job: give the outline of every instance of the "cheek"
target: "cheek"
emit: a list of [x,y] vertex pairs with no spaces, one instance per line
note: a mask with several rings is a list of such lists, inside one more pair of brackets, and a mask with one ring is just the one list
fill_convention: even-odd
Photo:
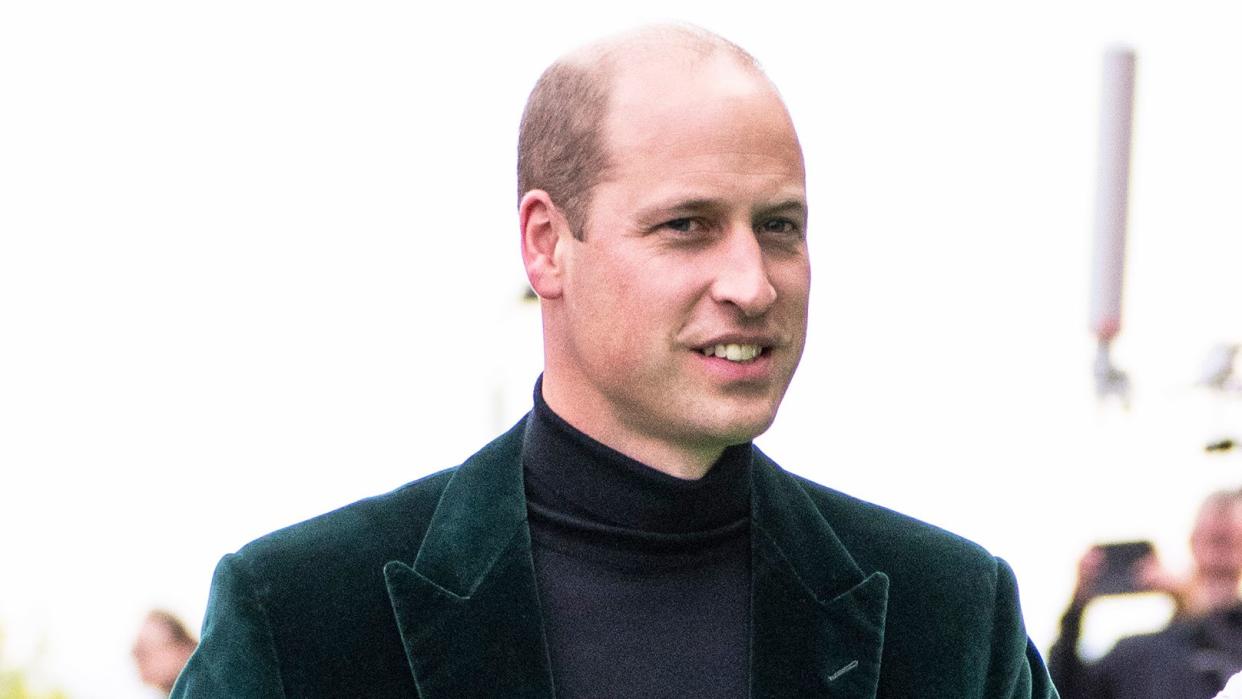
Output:
[[809,303],[810,271],[807,265],[791,265],[786,267],[778,267],[770,273],[770,278],[778,294],[778,299],[782,300],[791,310],[797,310],[805,313]]
[[645,315],[643,311],[644,302],[635,291],[633,284],[610,265],[582,265],[575,273],[572,288],[567,289],[566,299],[569,312],[568,329],[582,361],[591,367],[598,380],[606,379],[609,374],[622,372],[625,367],[635,363],[635,354]]
[[594,276],[579,279],[597,312],[611,316],[614,321],[621,324],[639,326],[656,323],[658,318],[676,314],[678,310],[693,304],[698,295],[695,291],[705,285],[697,281],[705,276],[701,266],[689,261],[676,262],[669,258],[638,258],[613,260],[606,264],[595,265],[591,271]]

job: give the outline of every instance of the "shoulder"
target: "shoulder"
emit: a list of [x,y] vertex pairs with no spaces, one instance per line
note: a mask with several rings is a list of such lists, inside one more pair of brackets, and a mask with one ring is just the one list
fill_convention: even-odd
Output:
[[378,560],[380,566],[393,559],[412,562],[445,490],[451,481],[473,474],[489,473],[513,464],[518,458],[525,427],[525,418],[506,432],[485,445],[459,465],[442,470],[406,484],[388,493],[364,499],[263,536],[242,548],[237,554],[239,558],[292,564],[313,556],[317,565],[332,565],[334,561]]
[[255,580],[285,578],[292,590],[314,584],[332,584],[332,576],[351,577],[361,571],[382,577],[382,568],[387,562],[396,560],[412,563],[418,552],[432,518],[449,483],[470,473],[489,472],[512,464],[518,457],[525,423],[524,419],[458,465],[415,480],[387,493],[364,499],[263,536],[247,544],[231,557],[234,566]]
[[385,494],[367,498],[260,537],[222,559],[214,575],[200,646],[180,696],[325,696],[407,696],[414,692],[384,575],[384,566],[393,560],[413,564],[449,485],[471,471],[486,471],[513,464],[521,433],[521,423],[458,466],[426,476]]
[[1197,645],[1185,627],[1175,622],[1161,631],[1121,638],[1113,648],[1092,666],[1091,672],[1097,685],[1108,688],[1111,696],[1139,696],[1162,697],[1175,696],[1197,681],[1194,670],[1195,663],[1192,657],[1198,653]]
[[1102,667],[1130,666],[1138,662],[1159,659],[1167,659],[1196,650],[1198,645],[1192,625],[1188,624],[1184,621],[1175,620],[1159,631],[1129,636],[1119,639],[1113,647],[1099,662]]
[[351,599],[360,605],[385,603],[382,567],[391,560],[413,562],[441,492],[456,469],[447,469],[399,487],[389,493],[367,498],[262,536],[225,558],[216,572],[219,583],[227,572],[232,584],[250,592],[278,627],[309,616],[315,607],[325,605],[335,606]]
[[416,551],[426,525],[435,509],[441,493],[457,468],[453,467],[410,482],[387,493],[367,498],[278,530],[256,539],[240,549],[236,558],[265,566],[295,565],[300,561],[312,558],[319,567],[330,561],[356,560],[369,554],[398,557],[404,551]]
[[[908,695],[910,688],[919,687],[934,696],[963,696],[962,687],[983,687],[982,693],[970,696],[1053,696],[1041,659],[1029,643],[1022,620],[1016,582],[1009,566],[978,544],[942,528],[781,470],[782,497],[810,504],[835,538],[864,576],[881,574],[889,581],[884,628],[885,685],[893,695]],[[832,548],[834,543],[827,540],[822,546]]]
[[788,474],[809,498],[836,534],[867,573],[886,567],[912,568],[930,572],[937,569],[961,573],[964,569],[995,570],[996,558],[977,543],[939,527],[910,516],[855,497],[794,474]]
[[762,454],[760,463],[773,469],[781,483],[779,496],[789,501],[802,493],[863,574],[883,573],[889,578],[890,610],[914,615],[942,612],[950,616],[976,616],[1003,599],[1005,605],[1016,601],[1016,583],[1008,565],[974,542],[934,525],[789,473]]
[[777,465],[771,464],[803,493],[863,574],[884,573],[889,579],[890,605],[894,611],[906,611],[913,615],[942,612],[952,616],[976,616],[1002,599],[1008,600],[1016,596],[1016,585],[1009,567],[977,543],[937,526],[784,471]]
[[313,688],[329,688],[323,696],[386,696],[409,684],[400,642],[393,622],[381,568],[387,561],[413,557],[442,490],[453,473],[442,471],[379,496],[365,499],[259,538],[220,560],[214,576],[200,645],[179,682],[177,696],[304,696]]

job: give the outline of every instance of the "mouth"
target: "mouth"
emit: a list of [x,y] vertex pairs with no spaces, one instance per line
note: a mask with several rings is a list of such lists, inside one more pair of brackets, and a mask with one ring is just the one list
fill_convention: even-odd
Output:
[[699,350],[706,357],[714,357],[737,363],[746,363],[753,362],[769,349],[757,344],[731,343],[722,343],[706,346]]

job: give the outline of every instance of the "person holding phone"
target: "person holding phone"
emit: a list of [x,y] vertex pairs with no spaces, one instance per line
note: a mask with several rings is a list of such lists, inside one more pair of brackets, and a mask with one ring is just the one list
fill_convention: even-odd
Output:
[[[1131,542],[1094,546],[1080,559],[1074,595],[1061,623],[1061,634],[1048,653],[1049,671],[1063,699],[1165,699],[1172,697],[1212,699],[1235,673],[1242,672],[1242,602],[1238,591],[1242,578],[1242,490],[1213,492],[1201,505],[1191,535],[1192,570],[1185,580],[1171,574],[1160,565],[1149,542]],[[1163,592],[1174,599],[1176,611],[1168,626],[1158,632],[1125,638],[1096,663],[1087,664],[1076,654],[1082,615],[1088,603],[1100,595],[1145,591]]]

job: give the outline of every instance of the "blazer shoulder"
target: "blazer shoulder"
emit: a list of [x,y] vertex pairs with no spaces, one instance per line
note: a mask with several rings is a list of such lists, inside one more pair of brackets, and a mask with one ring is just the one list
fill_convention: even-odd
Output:
[[387,561],[413,559],[443,489],[454,472],[450,469],[418,480],[383,495],[368,498],[263,536],[222,559],[216,568],[200,645],[178,684],[179,696],[407,696],[412,689],[381,571]]
[[938,568],[957,572],[976,571],[988,577],[996,576],[997,558],[982,546],[964,537],[919,519],[850,495],[794,474],[789,474],[806,494],[843,543],[867,572],[896,568],[915,569],[925,572]]
[[260,537],[241,548],[234,557],[235,563],[257,576],[291,574],[314,571],[317,579],[334,572],[374,566],[377,571],[389,561],[400,560],[412,564],[445,489],[459,472],[489,470],[511,463],[518,458],[525,422],[525,417],[509,430],[481,448],[459,465],[430,474],[384,494],[364,499]]
[[458,467],[452,467],[429,475],[401,486],[387,493],[366,498],[267,534],[243,546],[236,555],[248,568],[256,566],[267,569],[288,566],[300,567],[312,561],[317,565],[334,562],[357,561],[360,557],[399,558],[404,553],[412,556],[416,551],[442,492]]
[[910,688],[921,687],[920,696],[1056,697],[1040,657],[1028,639],[1022,619],[1016,581],[1008,565],[975,542],[931,524],[799,477],[792,476],[865,575],[882,572],[889,580],[883,663],[887,668],[880,695],[910,696]]
[[973,631],[976,638],[985,635],[999,604],[1006,615],[1018,608],[1016,581],[1009,566],[982,546],[964,537],[918,519],[795,476],[798,482],[864,573],[883,572],[890,578],[889,615],[903,623],[921,622],[957,626],[965,629],[973,623],[983,625]]
[[[385,494],[367,498],[260,537],[225,558],[218,564],[193,676],[208,690],[183,696],[277,696],[276,685],[289,696],[412,696],[415,692],[384,573],[385,566],[393,561],[414,564],[442,501],[453,497],[450,483],[470,474],[514,466],[522,435],[520,424],[457,466],[423,477]],[[237,688],[262,686],[262,690],[232,691]]]

